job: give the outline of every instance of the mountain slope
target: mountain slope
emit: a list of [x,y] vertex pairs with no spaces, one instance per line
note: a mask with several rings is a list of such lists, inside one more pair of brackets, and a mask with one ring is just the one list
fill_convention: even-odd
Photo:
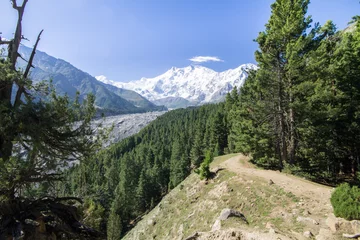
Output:
[[[37,51],[33,62],[34,68],[31,73],[31,77],[34,82],[51,79],[55,87],[56,91],[60,94],[68,94],[71,98],[75,97],[77,91],[79,91],[81,99],[85,98],[87,94],[91,93],[95,95],[96,99],[95,103],[103,112],[120,113],[130,113],[161,110],[164,109],[150,102],[135,92],[121,89],[101,83],[90,75],[78,69],[69,63],[63,60],[55,58],[41,51]],[[21,45],[19,52],[26,59],[28,59],[31,53],[32,49]]]
[[[212,164],[212,169],[220,169],[215,177],[207,182],[201,181],[198,175],[192,174],[173,190],[126,235],[123,239],[190,239],[194,240],[211,239],[239,239],[243,240],[252,239],[306,239],[304,232],[309,231],[314,235],[318,235],[316,239],[342,239],[338,233],[351,230],[339,227],[339,232],[332,233],[329,229],[327,217],[332,218],[332,208],[330,202],[331,188],[310,182],[297,177],[273,171],[256,169],[248,162],[248,158],[237,154],[217,157]],[[226,209],[231,209],[241,212],[248,223],[241,218],[231,217],[225,220],[218,220],[220,215]]]
[[[257,66],[253,64],[244,64],[237,68],[228,70],[223,72],[217,72],[211,69],[201,66],[190,66],[183,68],[179,68],[173,67],[165,73],[154,78],[142,78],[139,80],[126,83],[116,82],[109,80],[104,76],[95,77],[100,81],[107,84],[111,84],[115,86],[135,91],[153,102],[158,103],[167,104],[168,107],[181,107],[181,105],[189,106],[190,105],[196,105],[213,102],[219,102],[223,99],[227,92],[231,91],[234,86],[239,87],[243,85],[245,80],[248,76],[247,71],[257,69]],[[174,102],[180,102],[178,106]]]

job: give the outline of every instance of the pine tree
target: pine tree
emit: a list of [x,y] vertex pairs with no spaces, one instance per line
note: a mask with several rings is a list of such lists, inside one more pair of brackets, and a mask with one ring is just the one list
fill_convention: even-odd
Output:
[[260,33],[256,40],[259,45],[259,49],[255,55],[260,68],[257,72],[256,78],[259,82],[260,88],[266,89],[267,93],[262,96],[259,100],[266,104],[268,129],[272,131],[273,139],[267,139],[273,141],[272,145],[276,148],[274,157],[280,159],[279,164],[281,169],[286,161],[291,164],[295,163],[297,144],[296,136],[297,110],[294,105],[296,97],[296,85],[302,81],[301,76],[301,72],[305,64],[304,55],[311,50],[311,40],[313,37],[314,30],[308,35],[306,31],[310,26],[311,18],[306,16],[309,0],[278,0],[271,6],[272,14],[264,32]]
[[190,154],[191,158],[192,168],[196,168],[199,167],[199,166],[202,161],[204,157],[203,150],[204,146],[203,145],[203,132],[204,130],[200,122],[198,122],[195,133],[194,142],[193,142]]
[[[111,209],[110,214],[108,219],[107,228],[107,239],[110,240],[117,240],[121,239],[122,229],[122,223],[120,215],[117,214],[116,210],[116,206],[113,206]],[[113,203],[116,204],[116,202]]]
[[[98,233],[80,225],[70,200],[81,202],[79,198],[69,197],[57,197],[54,191],[55,182],[63,180],[63,171],[76,161],[82,161],[91,157],[101,146],[101,133],[97,137],[90,123],[95,113],[94,97],[90,95],[81,105],[78,96],[72,103],[67,96],[57,96],[52,86],[43,83],[33,84],[30,78],[30,72],[35,54],[42,32],[38,36],[26,67],[22,70],[17,69],[18,59],[21,55],[18,52],[21,42],[24,37],[22,33],[23,17],[28,0],[24,0],[21,5],[15,0],[11,0],[12,6],[17,11],[18,19],[13,39],[4,41],[0,39],[0,45],[8,45],[7,57],[0,60],[0,214],[1,218],[0,229],[0,239],[11,238],[20,233],[27,219],[47,218],[57,225],[73,226],[71,228],[79,237],[94,238]],[[35,229],[25,232],[24,240],[31,237],[37,238]],[[54,234],[60,232],[59,228],[53,227],[43,234]]]

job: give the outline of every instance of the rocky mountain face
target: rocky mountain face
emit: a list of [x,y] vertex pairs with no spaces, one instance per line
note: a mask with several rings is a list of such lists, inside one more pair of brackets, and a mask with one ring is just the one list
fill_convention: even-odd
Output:
[[[80,99],[84,99],[86,95],[91,93],[95,95],[96,99],[95,104],[101,111],[107,114],[136,113],[150,111],[160,111],[166,109],[162,106],[159,107],[134,91],[123,89],[102,83],[98,81],[92,76],[84,72],[63,60],[55,58],[41,51],[37,51],[33,62],[34,68],[31,73],[31,79],[35,82],[51,79],[54,86],[58,94],[66,94],[72,98],[74,98],[77,91],[80,92]],[[21,45],[19,52],[25,59],[28,59],[31,53],[32,49]],[[21,68],[24,62],[20,63]]]
[[217,72],[211,69],[201,66],[196,65],[183,68],[179,68],[173,67],[163,74],[153,78],[141,78],[140,80],[128,82],[126,83],[109,80],[104,76],[99,76],[95,78],[104,83],[123,88],[132,90],[140,94],[156,104],[162,104],[170,108],[175,108],[199,105],[207,103],[219,102],[224,99],[224,97],[228,92],[232,90],[234,86],[241,87],[244,83],[248,75],[248,71],[257,69],[257,66],[253,64],[244,64],[236,68],[221,72]]

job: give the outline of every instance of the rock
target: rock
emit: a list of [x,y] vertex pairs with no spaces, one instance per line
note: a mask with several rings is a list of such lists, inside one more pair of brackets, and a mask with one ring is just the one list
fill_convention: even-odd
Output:
[[313,236],[312,232],[308,231],[305,231],[303,234],[304,237],[309,238],[313,237]]
[[270,234],[276,234],[276,232],[274,228],[270,228],[269,231]]
[[148,225],[151,226],[152,226],[156,225],[156,221],[153,219],[149,219],[147,222]]
[[274,183],[270,178],[269,183],[269,185],[273,185]]
[[225,220],[229,218],[230,217],[238,217],[242,219],[242,220],[248,224],[248,222],[243,214],[240,212],[232,209],[226,208],[227,209],[223,209],[218,218],[218,220]]
[[319,225],[319,224],[316,220],[312,219],[312,223],[315,225]]
[[336,217],[335,218],[334,214],[329,214],[329,215],[325,222],[326,222],[326,224],[330,229],[332,232],[336,232],[339,228],[339,224]]
[[[346,220],[342,218],[337,218],[337,219],[339,223],[339,230],[342,232],[346,232],[348,233],[353,231],[353,229],[351,221]],[[359,232],[354,232],[357,233]]]
[[309,217],[304,217],[298,216],[300,217],[297,217],[296,221],[299,222],[310,222],[316,225],[319,225],[319,223],[315,220]]
[[211,231],[216,231],[221,229],[221,220],[217,219],[213,225]]
[[335,214],[329,214],[328,218],[326,220],[326,224],[331,230],[334,233],[340,230],[343,232],[352,232],[354,231],[354,227],[358,224],[356,223],[352,223],[342,218],[337,218],[333,215]]
[[350,222],[352,227],[353,233],[360,233],[360,221],[356,220],[354,220]]
[[272,224],[273,223],[268,222],[266,224],[266,228],[269,229],[276,227]]
[[324,229],[320,229],[319,234],[314,238],[317,240],[334,240],[336,239],[333,235],[331,231],[331,230]]

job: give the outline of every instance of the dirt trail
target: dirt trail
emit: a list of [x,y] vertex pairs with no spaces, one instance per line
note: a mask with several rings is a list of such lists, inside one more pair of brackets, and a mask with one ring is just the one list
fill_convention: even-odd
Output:
[[311,182],[295,176],[278,172],[277,171],[257,169],[255,168],[248,162],[249,158],[243,155],[238,155],[227,160],[220,165],[220,166],[238,174],[262,178],[269,182],[270,178],[275,184],[281,187],[286,191],[291,192],[302,199],[304,206],[307,207],[310,212],[317,213],[321,215],[326,215],[332,211],[332,207],[330,203],[330,199],[332,188],[319,184]]

